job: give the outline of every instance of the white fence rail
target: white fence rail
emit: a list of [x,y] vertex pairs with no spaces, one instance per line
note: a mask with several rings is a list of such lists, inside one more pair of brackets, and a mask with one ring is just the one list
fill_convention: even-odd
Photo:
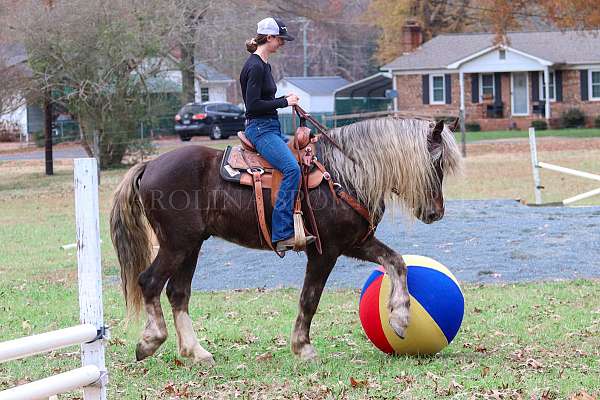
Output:
[[103,320],[101,260],[100,255],[98,189],[98,175],[96,159],[91,158],[75,159],[74,173],[77,246],[80,318],[81,325],[0,343],[0,363],[81,343],[81,358],[83,367],[19,386],[0,392],[0,400],[30,400],[47,399],[52,396],[83,387],[84,400],[106,400],[106,387],[108,379],[105,363],[105,339],[107,334]]
[[597,181],[600,181],[600,175],[560,166],[544,162],[538,160],[536,143],[535,130],[534,128],[529,128],[529,138],[534,182],[535,204],[538,205],[569,205],[575,202],[600,194],[600,188],[596,189],[568,198],[556,203],[543,203],[541,190],[544,188],[541,183],[539,169],[546,169],[566,174]]

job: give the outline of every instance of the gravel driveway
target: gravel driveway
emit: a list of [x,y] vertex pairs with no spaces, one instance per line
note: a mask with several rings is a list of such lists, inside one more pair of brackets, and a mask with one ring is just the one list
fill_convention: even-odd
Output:
[[[529,207],[510,200],[487,201],[447,201],[445,218],[429,226],[419,222],[407,227],[398,215],[394,220],[389,210],[377,231],[378,238],[401,253],[425,255],[436,259],[448,267],[463,282],[507,282],[583,278],[600,278],[600,207]],[[304,253],[289,252],[282,260],[271,252],[247,249],[212,237],[204,244],[193,284],[193,289],[204,290],[267,287],[298,287],[302,285],[306,260]],[[375,265],[344,257],[340,257],[329,279],[327,287],[348,288],[360,288]]]

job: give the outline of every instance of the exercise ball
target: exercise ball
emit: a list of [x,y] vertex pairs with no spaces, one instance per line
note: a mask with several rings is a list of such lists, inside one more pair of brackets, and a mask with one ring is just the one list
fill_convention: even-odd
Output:
[[359,306],[359,314],[361,323],[366,335],[373,344],[382,351],[391,354],[422,355],[434,354],[442,350],[454,339],[461,325],[464,313],[464,299],[463,294],[455,277],[444,265],[428,257],[406,254],[403,258],[407,266],[407,282],[410,299],[410,321],[403,340],[397,335],[389,323],[388,305],[390,290],[390,280],[382,266],[378,267],[368,278],[361,292]]

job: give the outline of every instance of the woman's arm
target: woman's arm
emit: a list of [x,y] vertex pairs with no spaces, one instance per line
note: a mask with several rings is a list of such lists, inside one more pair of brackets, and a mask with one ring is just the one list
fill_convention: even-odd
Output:
[[283,108],[288,106],[288,100],[284,97],[277,98],[273,100],[261,100],[261,88],[263,84],[263,70],[256,66],[249,68],[246,90],[246,103],[247,112],[260,114],[260,113],[272,111],[278,108]]

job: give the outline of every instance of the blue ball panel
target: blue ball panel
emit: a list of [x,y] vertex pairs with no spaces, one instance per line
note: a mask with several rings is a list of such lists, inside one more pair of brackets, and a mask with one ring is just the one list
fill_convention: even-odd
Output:
[[461,325],[464,312],[464,298],[459,288],[454,281],[441,272],[430,268],[411,265],[408,267],[407,280],[408,288],[411,295],[416,298],[438,325],[450,343],[456,335]]
[[361,293],[359,301],[363,299],[362,298],[367,289],[372,283],[372,282],[380,276],[384,274],[382,271],[378,270],[374,270],[369,277],[365,283],[361,291]]

